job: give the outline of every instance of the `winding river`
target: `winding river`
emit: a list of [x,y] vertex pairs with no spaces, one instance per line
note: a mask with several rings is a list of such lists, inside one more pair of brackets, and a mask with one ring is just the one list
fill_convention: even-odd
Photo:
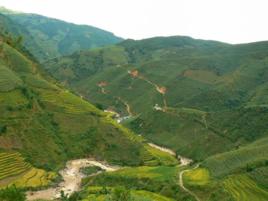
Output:
[[85,167],[94,166],[100,167],[102,170],[110,172],[115,171],[119,169],[119,167],[112,166],[105,164],[107,163],[97,161],[93,159],[78,159],[76,160],[72,160],[67,162],[65,169],[64,168],[61,172],[60,170],[60,175],[62,176],[63,180],[57,187],[44,190],[36,191],[31,191],[27,192],[27,200],[30,201],[38,200],[39,199],[52,200],[61,196],[61,191],[62,191],[66,194],[70,195],[75,192],[79,191],[82,180],[82,178],[85,176],[81,173],[80,169]]
[[[63,181],[59,183],[57,187],[52,187],[44,190],[36,191],[31,191],[27,192],[27,201],[32,201],[40,199],[51,200],[58,198],[61,196],[61,192],[62,190],[66,196],[66,194],[70,195],[75,192],[80,190],[80,186],[82,181],[82,179],[85,175],[82,174],[80,170],[85,167],[94,166],[100,167],[103,170],[109,172],[118,170],[121,167],[111,166],[109,165],[104,162],[97,161],[93,159],[78,159],[76,160],[72,160],[67,162],[66,165],[65,169],[64,169],[59,172],[63,179]],[[168,153],[173,156],[176,157],[176,153],[170,149],[151,143],[148,143],[148,145],[164,152]],[[191,159],[186,158],[179,156],[178,155],[178,160],[180,160],[180,166],[186,166],[193,162]]]

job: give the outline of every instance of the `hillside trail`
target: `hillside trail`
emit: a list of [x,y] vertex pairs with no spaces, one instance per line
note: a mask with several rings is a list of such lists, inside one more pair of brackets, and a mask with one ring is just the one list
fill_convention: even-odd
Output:
[[120,97],[116,97],[117,99],[125,105],[126,109],[127,112],[129,116],[133,116],[133,114],[131,110],[131,108],[127,101],[124,100]]
[[[126,108],[126,110],[129,116],[133,116],[133,111],[132,113],[131,108],[127,101],[123,100],[121,97],[117,96],[111,96],[114,98],[118,100],[122,103],[123,103],[123,104]],[[109,84],[105,82],[101,82],[103,83],[99,83],[97,86],[99,87],[102,94],[109,94],[109,92],[105,90],[105,86],[106,86]]]
[[[185,191],[194,197],[197,201],[201,201],[196,194],[191,191],[184,186],[183,177],[183,175],[184,173],[198,168],[200,164],[197,164],[194,168],[182,170],[179,174],[179,186]],[[176,156],[176,153],[172,150],[165,147],[162,147],[153,143],[148,143],[148,145],[164,152],[168,153],[173,156]],[[176,157],[180,160],[180,167],[185,166],[186,166],[190,165],[193,161],[193,160],[180,156]]]
[[162,95],[164,108],[167,108],[167,102],[165,97],[166,89],[165,87],[161,87],[161,86],[151,81],[147,78],[141,75],[137,76],[138,78],[145,81],[154,87],[155,90]]
[[[70,195],[75,192],[80,190],[80,186],[82,181],[82,178],[85,176],[80,172],[81,168],[92,166],[96,166],[101,168],[103,170],[109,172],[117,170],[121,168],[117,167],[108,165],[106,163],[97,161],[93,159],[79,159],[75,160],[67,161],[66,165],[65,169],[64,169],[59,172],[63,179],[63,181],[56,187],[38,191],[31,191],[27,192],[27,201],[32,201],[40,199],[48,200],[52,200],[60,197],[61,195],[61,191],[62,191],[66,194]],[[93,174],[95,175],[100,173],[102,172],[97,172],[99,173]]]
[[186,192],[193,196],[197,201],[201,201],[201,199],[193,192],[184,186],[183,178],[183,174],[186,172],[188,172],[198,168],[200,164],[198,163],[195,167],[190,169],[186,169],[180,172],[179,175],[179,186]]
[[128,70],[128,75],[129,73],[132,78],[136,78],[142,80],[146,82],[152,86],[153,86],[154,89],[163,96],[163,101],[164,109],[167,108],[167,102],[165,97],[166,91],[166,87],[161,86],[155,83],[147,78],[143,75],[142,76],[138,70]]

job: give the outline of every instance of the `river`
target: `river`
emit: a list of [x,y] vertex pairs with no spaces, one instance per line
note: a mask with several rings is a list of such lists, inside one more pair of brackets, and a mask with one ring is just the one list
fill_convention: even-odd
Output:
[[[59,183],[57,187],[52,188],[52,187],[44,190],[36,191],[31,191],[27,192],[27,201],[32,201],[40,199],[48,200],[52,200],[60,197],[61,195],[61,191],[63,191],[65,195],[67,194],[69,195],[80,190],[82,179],[85,175],[82,174],[80,170],[85,167],[94,166],[100,167],[103,170],[109,172],[118,170],[121,167],[111,166],[109,165],[104,162],[97,161],[93,159],[79,159],[75,160],[67,161],[66,165],[65,169],[64,169],[59,172],[63,179],[63,181]],[[176,153],[170,149],[151,143],[148,143],[148,145],[164,152],[168,153],[173,156],[176,157]],[[184,166],[188,165],[193,162],[192,160],[184,157],[178,156],[178,160],[180,160],[180,166]]]
[[102,170],[110,172],[115,171],[119,169],[119,167],[112,166],[105,164],[107,163],[97,161],[93,159],[79,159],[75,160],[67,161],[65,169],[59,172],[63,179],[63,180],[57,187],[53,188],[49,188],[45,190],[35,191],[31,191],[27,192],[27,200],[30,201],[41,199],[50,200],[61,197],[60,196],[62,191],[66,194],[70,195],[75,192],[80,190],[80,186],[82,181],[82,178],[85,176],[81,173],[80,169],[86,167],[93,166],[97,166],[101,168]]

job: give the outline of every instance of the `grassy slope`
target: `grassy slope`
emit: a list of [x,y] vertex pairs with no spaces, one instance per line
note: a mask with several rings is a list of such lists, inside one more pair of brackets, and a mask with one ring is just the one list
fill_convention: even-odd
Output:
[[216,177],[220,177],[228,175],[228,174],[238,172],[242,170],[247,170],[249,171],[257,167],[264,166],[266,165],[268,157],[268,151],[267,138],[265,138],[257,141],[246,146],[238,148],[238,149],[220,154],[215,155],[208,158],[203,162],[203,165],[209,169],[212,175]]
[[201,168],[188,172],[184,176],[184,181],[187,188],[196,193],[201,200],[215,201],[217,200],[236,201],[259,200],[267,200],[268,196],[267,186],[267,182],[265,177],[267,174],[267,166],[262,168],[257,168],[253,171],[230,175],[224,178],[218,179],[212,178],[207,169]]
[[221,190],[225,199],[238,201],[251,200],[267,200],[268,196],[267,175],[268,171],[267,160],[268,159],[267,152],[267,138],[263,138],[252,143],[246,146],[241,147],[235,150],[220,154],[215,155],[208,158],[201,164],[202,168],[187,172],[184,176],[184,180],[188,188],[194,191],[201,198],[205,200],[215,200],[219,199],[219,194],[214,193]]

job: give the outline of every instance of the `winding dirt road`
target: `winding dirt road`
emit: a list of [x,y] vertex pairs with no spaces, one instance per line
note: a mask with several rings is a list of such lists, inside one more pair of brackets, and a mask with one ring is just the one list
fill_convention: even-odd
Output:
[[[179,186],[185,191],[194,197],[197,201],[201,201],[196,194],[191,191],[184,186],[183,179],[183,175],[184,173],[198,168],[199,166],[199,164],[197,164],[194,168],[190,169],[188,169],[184,170],[179,173]],[[163,147],[160,146],[153,143],[148,143],[148,145],[164,152],[168,153],[173,156],[176,156],[176,154],[173,150]],[[178,158],[180,161],[180,167],[182,166],[186,166],[190,165],[193,161],[193,160],[183,157],[179,155]]]
[[183,174],[186,172],[196,169],[200,166],[199,165],[198,163],[194,168],[190,169],[187,169],[180,172],[179,177],[179,186],[185,191],[194,197],[197,201],[201,201],[201,200],[195,193],[191,191],[187,188],[184,186],[183,178]]
[[102,162],[97,161],[93,159],[76,159],[78,160],[73,160],[66,163],[66,168],[61,171],[60,172],[61,177],[62,175],[63,180],[57,187],[44,190],[27,192],[27,200],[30,201],[38,200],[39,199],[52,200],[60,197],[61,190],[62,191],[66,194],[70,195],[74,192],[79,191],[82,180],[84,176],[80,171],[81,168],[92,166],[97,166],[101,168],[102,170],[110,172],[115,171],[119,169],[119,167],[116,167],[110,166]]

